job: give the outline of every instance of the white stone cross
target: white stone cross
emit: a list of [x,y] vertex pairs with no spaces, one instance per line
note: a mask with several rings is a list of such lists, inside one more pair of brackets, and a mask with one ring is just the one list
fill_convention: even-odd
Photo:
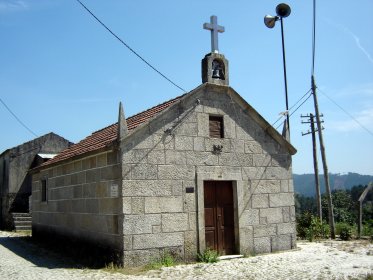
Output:
[[211,30],[211,52],[219,53],[218,44],[218,32],[223,33],[225,30],[223,26],[219,26],[217,23],[217,16],[214,16],[214,15],[210,17],[210,23],[204,23],[203,28],[209,30]]

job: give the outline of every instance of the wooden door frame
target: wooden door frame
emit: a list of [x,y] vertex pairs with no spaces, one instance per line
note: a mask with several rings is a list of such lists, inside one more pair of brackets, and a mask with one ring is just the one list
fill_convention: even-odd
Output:
[[205,224],[204,201],[204,181],[231,181],[233,190],[234,220],[235,246],[236,252],[242,254],[251,251],[249,245],[252,241],[252,236],[248,236],[243,228],[241,228],[239,214],[243,212],[244,208],[243,193],[243,187],[244,183],[242,180],[241,172],[228,173],[226,167],[213,167],[215,172],[206,172],[205,170],[197,171],[196,177],[197,193],[197,224],[198,246],[198,252],[202,252],[206,249],[205,234]]

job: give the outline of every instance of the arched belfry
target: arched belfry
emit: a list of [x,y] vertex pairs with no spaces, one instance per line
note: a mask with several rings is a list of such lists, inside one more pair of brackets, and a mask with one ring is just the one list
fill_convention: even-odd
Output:
[[210,23],[204,23],[203,28],[211,31],[211,53],[207,54],[202,61],[202,82],[205,83],[207,82],[222,85],[229,85],[229,74],[228,61],[223,55],[219,53],[218,44],[218,32],[222,33],[225,31],[224,27],[217,24],[217,16],[210,16]]

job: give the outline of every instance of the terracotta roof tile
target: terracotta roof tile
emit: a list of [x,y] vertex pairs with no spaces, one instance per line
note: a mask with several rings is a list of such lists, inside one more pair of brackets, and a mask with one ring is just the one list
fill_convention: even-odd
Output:
[[[95,132],[78,143],[71,146],[60,153],[55,157],[49,160],[40,166],[46,166],[78,156],[83,154],[101,149],[107,147],[117,139],[117,135],[118,123],[113,124]],[[129,130],[133,130],[140,125],[147,122],[161,112],[169,107],[173,104],[180,100],[184,95],[180,96],[153,107],[147,110],[130,117],[126,119],[128,128]]]

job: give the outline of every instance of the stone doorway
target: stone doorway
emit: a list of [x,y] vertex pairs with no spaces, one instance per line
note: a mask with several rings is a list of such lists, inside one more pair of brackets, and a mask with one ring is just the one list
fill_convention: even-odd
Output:
[[220,255],[225,255],[234,254],[235,252],[234,212],[233,188],[232,181],[204,181],[204,202],[205,224],[205,236],[206,248],[209,248],[218,251]]

